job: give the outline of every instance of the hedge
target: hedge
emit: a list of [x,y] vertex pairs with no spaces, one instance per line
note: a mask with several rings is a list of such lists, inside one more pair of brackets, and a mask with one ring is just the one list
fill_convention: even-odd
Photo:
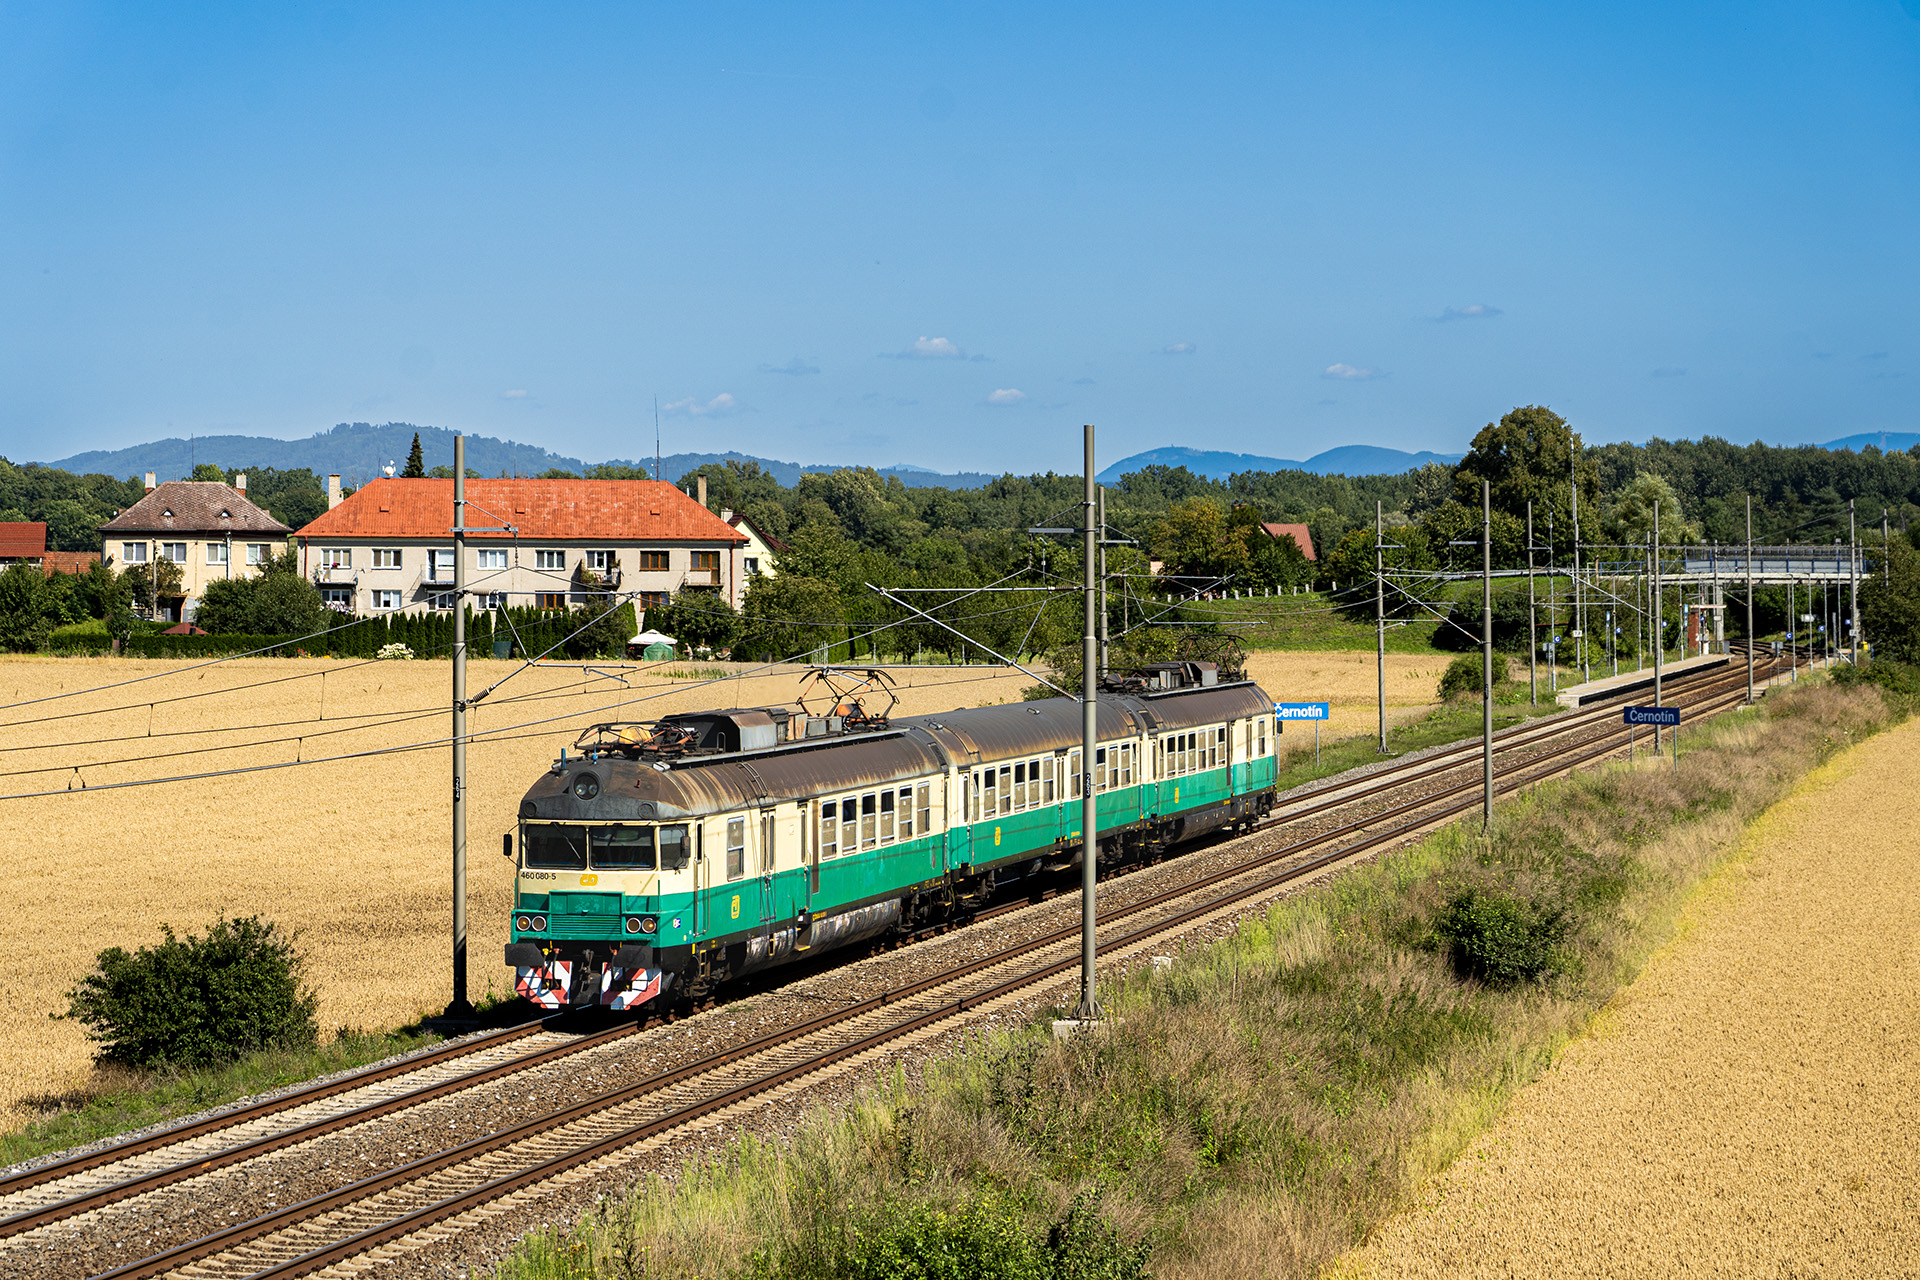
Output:
[[[394,613],[344,621],[323,635],[308,637],[245,635],[136,635],[129,638],[124,651],[134,657],[216,657],[265,650],[259,656],[327,656],[373,658],[388,644],[404,644],[418,657],[445,657],[451,653],[454,620],[450,612]],[[502,611],[467,611],[467,635],[470,657],[491,657],[495,639],[509,642],[514,657],[532,657],[560,645],[552,656],[578,659],[619,656],[637,627],[631,604],[623,604],[607,619],[590,624],[588,610],[543,610],[517,607]]]

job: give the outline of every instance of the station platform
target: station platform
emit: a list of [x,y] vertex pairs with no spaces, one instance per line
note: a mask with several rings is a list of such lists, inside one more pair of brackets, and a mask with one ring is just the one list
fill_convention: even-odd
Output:
[[[1647,668],[1563,688],[1555,696],[1560,705],[1575,708],[1594,702],[1642,690],[1652,691],[1655,680],[1653,668]],[[1661,675],[1663,683],[1681,674],[1727,666],[1734,660],[1728,654],[1711,654],[1663,664]]]

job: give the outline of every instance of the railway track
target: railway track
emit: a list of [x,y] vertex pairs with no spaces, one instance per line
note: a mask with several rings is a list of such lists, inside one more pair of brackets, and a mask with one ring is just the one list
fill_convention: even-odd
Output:
[[[169,1245],[103,1274],[131,1280],[192,1268],[194,1276],[294,1276],[318,1269],[518,1196],[835,1066],[911,1038],[967,1012],[1026,999],[1078,965],[1077,924],[630,1084],[582,1099],[216,1231]],[[290,1096],[277,1110],[267,1102],[133,1143],[31,1170],[0,1185],[0,1234],[26,1246],[84,1226],[83,1217],[162,1188],[610,1044],[637,1031],[633,1024],[557,1043],[543,1022],[463,1043]],[[1478,765],[1479,743],[1469,743],[1295,796],[1262,831],[1351,808],[1368,809],[1291,843],[1100,914],[1101,950],[1109,958],[1134,951],[1294,883],[1442,824],[1480,803],[1480,774],[1449,782],[1446,776]],[[1504,730],[1496,749],[1511,763],[1496,783],[1504,794],[1619,752],[1629,733],[1603,722],[1618,702]],[[1669,700],[1708,714],[1745,700],[1743,669],[1677,682]],[[982,913],[982,919],[1032,907],[1023,900]],[[0,1238],[0,1265],[14,1248]],[[419,1087],[393,1091],[410,1074]],[[249,1137],[255,1123],[271,1131]]]

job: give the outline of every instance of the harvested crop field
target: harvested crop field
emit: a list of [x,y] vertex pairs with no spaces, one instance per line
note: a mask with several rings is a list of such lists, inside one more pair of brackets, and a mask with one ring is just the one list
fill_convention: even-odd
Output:
[[[1367,733],[1376,727],[1377,673],[1374,652],[1304,652],[1253,652],[1247,658],[1248,672],[1278,701],[1331,701],[1331,719],[1320,727],[1326,739]],[[1416,717],[1434,704],[1438,683],[1450,659],[1447,655],[1408,655],[1386,654],[1386,699],[1390,723]],[[1295,724],[1285,730],[1288,746],[1311,745],[1312,726]]]
[[[450,666],[444,662],[242,659],[205,667],[190,662],[18,658],[0,662],[0,797],[52,790],[56,795],[0,800],[0,834],[16,862],[3,902],[16,948],[0,1014],[10,1032],[0,1050],[0,1126],[16,1126],[85,1083],[90,1050],[81,1025],[50,1019],[101,948],[153,944],[163,924],[197,933],[220,914],[260,914],[302,932],[324,1026],[394,1027],[443,1006],[448,992],[447,890],[451,794],[447,747]],[[722,705],[790,703],[797,688],[797,669],[711,686],[663,675],[686,667],[602,665],[523,670],[473,711],[470,762],[470,970],[474,996],[506,990],[511,977],[499,962],[512,881],[499,844],[526,787],[586,723]],[[1279,698],[1333,698],[1336,722],[1357,733],[1370,725],[1373,668],[1345,672],[1337,654],[1256,655],[1252,672]],[[1017,700],[1027,676],[984,668],[897,670],[904,714]],[[363,752],[360,758],[108,791],[106,783],[205,773]],[[1404,658],[1390,669],[1390,696],[1430,702],[1438,665],[1420,693]],[[519,664],[477,660],[469,666],[470,695],[511,674]]]
[[1920,723],[1911,723],[1855,747],[1822,769],[1756,824],[1740,854],[1695,900],[1681,934],[1544,1077],[1518,1094],[1508,1114],[1424,1190],[1419,1207],[1388,1222],[1372,1243],[1333,1269],[1340,1277],[1587,1276],[1912,1276],[1920,1270],[1920,918],[1920,831],[1913,825],[1909,791]]

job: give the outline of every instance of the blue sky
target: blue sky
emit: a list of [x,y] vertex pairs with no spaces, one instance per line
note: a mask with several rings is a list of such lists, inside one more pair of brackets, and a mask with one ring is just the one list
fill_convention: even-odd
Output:
[[339,421],[400,419],[511,437],[591,459],[650,454],[657,394],[669,448],[731,448],[780,458],[998,471],[1078,470],[1078,423],[1099,424],[1103,460],[1166,443],[1300,458],[1346,442],[1455,450],[1515,403],[1550,403],[1594,441],[1711,434],[1788,443],[1915,427],[1920,281],[1920,0],[1818,5],[811,5],[10,5],[0,8],[0,453],[22,461],[194,432],[304,436]]

